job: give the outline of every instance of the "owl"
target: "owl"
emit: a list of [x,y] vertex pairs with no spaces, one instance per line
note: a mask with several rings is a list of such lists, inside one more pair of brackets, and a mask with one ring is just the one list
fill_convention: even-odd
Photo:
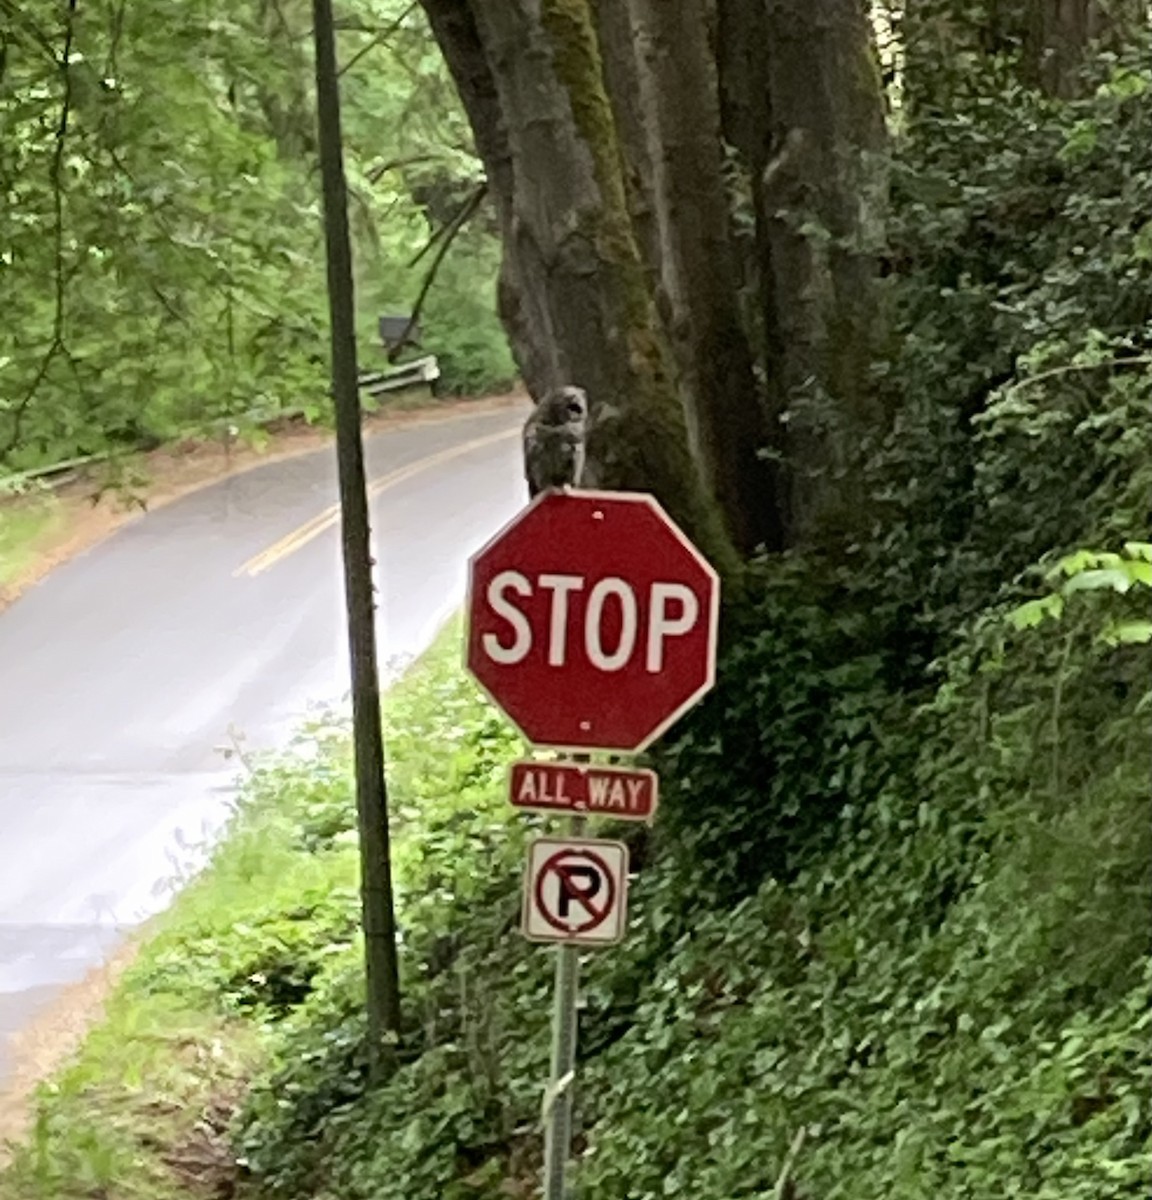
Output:
[[523,437],[525,473],[531,498],[546,489],[579,486],[585,465],[585,443],[588,414],[588,400],[584,390],[575,386],[563,386],[550,391],[541,399],[525,422]]

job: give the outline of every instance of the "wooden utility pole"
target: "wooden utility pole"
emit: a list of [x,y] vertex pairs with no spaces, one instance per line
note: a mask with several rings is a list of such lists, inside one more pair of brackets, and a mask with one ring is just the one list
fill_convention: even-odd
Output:
[[375,1073],[390,1060],[400,1032],[400,998],[378,671],[375,638],[375,614],[369,517],[364,471],[355,333],[354,293],[341,129],[334,23],[331,0],[313,0],[319,144],[325,223],[331,337],[332,383],[335,408],[345,587],[350,654],[363,920],[365,938],[370,1066]]

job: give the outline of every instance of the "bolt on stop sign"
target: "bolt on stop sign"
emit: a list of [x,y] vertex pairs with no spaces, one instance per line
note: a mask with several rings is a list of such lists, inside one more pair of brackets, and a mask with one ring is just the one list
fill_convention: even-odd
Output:
[[469,572],[467,664],[472,674],[532,743],[560,748],[634,752],[643,749],[711,688],[714,678],[720,583],[714,570],[650,495],[630,493],[545,492],[472,558]]

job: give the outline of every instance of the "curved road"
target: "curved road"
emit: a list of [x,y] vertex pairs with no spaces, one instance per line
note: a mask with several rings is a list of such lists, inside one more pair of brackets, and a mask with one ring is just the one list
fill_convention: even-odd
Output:
[[[0,617],[0,1086],[10,1068],[5,1045],[59,989],[99,963],[123,931],[164,906],[176,878],[200,860],[202,846],[226,814],[236,775],[218,749],[239,731],[246,750],[282,747],[310,704],[338,701],[348,689],[334,456],[330,449],[251,469],[153,512],[55,571]],[[424,648],[463,596],[464,560],[525,502],[516,434],[525,414],[515,407],[384,431],[366,443],[378,569],[380,660],[394,666]]]

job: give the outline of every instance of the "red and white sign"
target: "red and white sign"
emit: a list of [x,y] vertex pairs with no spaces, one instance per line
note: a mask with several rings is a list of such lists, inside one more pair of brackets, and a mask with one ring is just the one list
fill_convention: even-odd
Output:
[[512,764],[509,776],[509,798],[512,805],[522,810],[542,812],[564,812],[597,815],[626,820],[648,821],[653,817],[657,803],[658,781],[654,771],[554,762],[520,761]]
[[607,945],[621,941],[626,930],[628,851],[624,843],[600,839],[541,838],[531,843],[525,879],[522,918],[522,933],[532,941]]
[[714,678],[720,583],[713,569],[651,496],[631,493],[543,492],[470,561],[467,667],[532,744],[566,748],[635,751],[643,749],[711,688]]

